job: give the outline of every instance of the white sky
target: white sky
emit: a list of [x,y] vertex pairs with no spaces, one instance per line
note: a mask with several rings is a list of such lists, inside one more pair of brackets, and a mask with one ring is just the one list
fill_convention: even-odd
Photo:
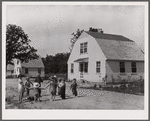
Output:
[[26,34],[28,34],[29,38],[32,42],[31,44],[37,49],[39,54],[43,57],[47,55],[53,55],[57,53],[65,52],[69,52],[70,40],[72,36],[71,33],[76,31],[78,28],[87,31],[89,30],[89,27],[98,28],[103,28],[104,33],[122,35],[134,41],[143,49],[144,37],[144,6],[130,6],[126,6],[100,5],[7,5],[6,10],[6,24],[15,24],[22,27]]

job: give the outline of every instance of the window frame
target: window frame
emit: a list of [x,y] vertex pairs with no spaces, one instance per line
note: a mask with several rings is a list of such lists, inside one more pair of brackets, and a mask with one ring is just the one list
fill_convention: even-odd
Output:
[[28,74],[28,68],[25,68],[25,74]]
[[84,66],[83,67],[84,73],[88,73],[88,62],[87,62],[83,64]]
[[74,65],[75,64],[71,63],[71,72],[73,75],[74,71]]
[[38,73],[41,74],[41,68],[38,68]]
[[[137,73],[137,66],[136,62],[131,62],[131,72],[133,73]],[[134,66],[134,64],[135,64],[135,65]],[[135,70],[134,71],[134,69],[135,69]]]
[[[96,61],[96,73],[101,73],[101,61]],[[98,65],[98,63],[99,63],[99,64]]]
[[120,73],[125,73],[125,62],[119,62]]
[[87,53],[88,49],[87,51],[88,46],[88,42],[82,42],[84,43],[80,43],[80,54],[83,54]]

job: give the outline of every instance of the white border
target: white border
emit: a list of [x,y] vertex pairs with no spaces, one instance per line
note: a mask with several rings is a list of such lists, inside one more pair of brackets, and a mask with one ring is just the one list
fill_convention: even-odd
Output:
[[[149,54],[148,47],[148,2],[2,2],[2,50],[2,76],[2,102],[2,119],[14,119],[12,120],[19,119],[37,119],[41,120],[48,119],[94,119],[118,119],[116,120],[122,119],[126,120],[128,119],[132,120],[133,119],[139,119],[137,120],[144,119],[148,119],[148,106],[149,108],[148,101],[148,86],[149,82],[148,73],[149,73],[148,66],[148,52]],[[144,105],[144,110],[33,110],[6,110],[5,107],[5,73],[6,51],[5,44],[6,20],[6,6],[8,5],[141,5],[145,6],[145,97],[144,101],[145,107]]]

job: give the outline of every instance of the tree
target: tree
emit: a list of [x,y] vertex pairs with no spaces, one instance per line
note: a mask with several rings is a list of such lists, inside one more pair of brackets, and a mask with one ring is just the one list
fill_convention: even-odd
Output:
[[9,24],[8,26],[7,24],[6,37],[6,67],[9,64],[13,64],[12,61],[13,58],[16,58],[21,60],[21,62],[28,62],[30,60],[39,58],[38,57],[37,53],[36,55],[37,50],[33,47],[32,48],[29,44],[31,41],[28,36],[26,33],[25,35],[25,33],[20,26],[13,25]]
[[45,73],[47,74],[52,73],[56,73],[54,74],[59,73],[67,73],[67,63],[70,53],[58,53],[54,56],[50,55],[48,55],[44,58],[42,58],[45,68]]
[[75,43],[80,36],[84,30],[77,29],[76,33],[73,32],[71,35],[73,35],[73,36],[70,41],[71,43],[70,52],[71,52],[73,48]]

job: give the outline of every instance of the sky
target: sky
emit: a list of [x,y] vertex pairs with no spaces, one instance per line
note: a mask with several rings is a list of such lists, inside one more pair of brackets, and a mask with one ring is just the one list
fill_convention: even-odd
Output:
[[69,52],[70,42],[72,35],[70,35],[78,29],[88,31],[89,27],[96,28],[103,28],[104,33],[122,35],[134,41],[144,50],[144,16],[145,12],[144,10],[144,6],[136,5],[121,5],[123,6],[117,5],[6,5],[6,24],[14,24],[21,27],[31,40],[30,44],[38,50],[37,53],[43,57],[47,55],[54,55],[58,53],[62,53]]

